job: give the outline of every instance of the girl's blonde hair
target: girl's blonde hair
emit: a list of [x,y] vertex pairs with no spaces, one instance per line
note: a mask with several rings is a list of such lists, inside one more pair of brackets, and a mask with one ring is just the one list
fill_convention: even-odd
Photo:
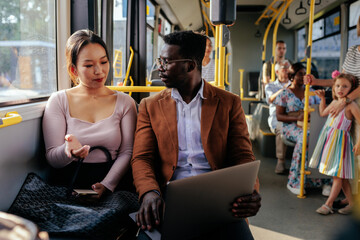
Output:
[[336,76],[333,80],[332,95],[333,99],[337,100],[338,99],[336,95],[335,94],[335,90],[334,85],[336,81],[337,80],[341,78],[345,79],[349,81],[351,85],[351,88],[349,92],[347,93],[349,94],[355,89],[357,88],[358,84],[358,78],[355,76],[351,74],[344,73],[340,73],[340,74]]

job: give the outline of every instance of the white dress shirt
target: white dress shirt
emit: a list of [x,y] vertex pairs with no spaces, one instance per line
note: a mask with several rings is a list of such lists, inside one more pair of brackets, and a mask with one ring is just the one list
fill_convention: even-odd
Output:
[[176,88],[172,88],[171,97],[176,101],[177,119],[178,142],[179,146],[178,160],[177,167],[171,180],[180,179],[211,171],[211,168],[205,155],[201,139],[201,113],[202,99],[204,99],[203,92],[204,80],[202,80],[201,87],[196,95],[189,104],[184,101]]

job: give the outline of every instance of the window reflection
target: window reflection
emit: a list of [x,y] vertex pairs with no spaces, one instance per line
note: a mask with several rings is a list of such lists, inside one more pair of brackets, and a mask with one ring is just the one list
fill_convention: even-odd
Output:
[[55,0],[21,0],[19,1],[4,1],[1,3],[0,46],[0,54],[1,58],[0,65],[0,103],[15,101],[20,101],[47,96],[57,90],[56,81],[56,65]]

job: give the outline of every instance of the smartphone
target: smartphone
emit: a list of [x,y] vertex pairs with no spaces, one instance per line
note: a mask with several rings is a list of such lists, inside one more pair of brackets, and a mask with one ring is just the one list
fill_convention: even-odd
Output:
[[77,193],[79,195],[97,195],[99,194],[95,191],[90,189],[74,189],[73,191]]

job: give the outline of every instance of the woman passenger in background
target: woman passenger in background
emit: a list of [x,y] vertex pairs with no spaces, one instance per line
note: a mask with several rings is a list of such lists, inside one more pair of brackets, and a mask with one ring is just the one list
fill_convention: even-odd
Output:
[[[291,166],[289,172],[287,187],[293,194],[300,194],[300,177],[301,157],[302,151],[303,129],[299,124],[301,124],[303,120],[303,113],[305,98],[305,87],[303,82],[303,78],[306,73],[305,68],[302,63],[296,63],[291,65],[289,72],[289,78],[292,83],[289,87],[283,90],[283,92],[278,95],[274,101],[276,105],[276,117],[279,122],[283,122],[282,127],[282,135],[292,142],[296,142],[292,157]],[[320,179],[307,179],[305,186],[312,187],[321,186],[322,182]],[[309,105],[320,103],[320,99],[316,96],[309,96]],[[326,188],[331,188],[330,186]]]
[[[105,44],[101,38],[89,30],[79,30],[70,36],[66,45],[67,70],[76,87],[59,91],[52,94],[47,103],[43,120],[43,128],[46,150],[46,157],[51,166],[60,169],[60,174],[55,181],[68,184],[77,165],[78,159],[84,158],[84,163],[95,163],[92,168],[87,170],[82,180],[87,185],[80,187],[91,188],[97,192],[99,197],[106,192],[113,192],[119,184],[124,182],[129,169],[132,152],[137,113],[134,100],[128,95],[108,89],[105,84],[110,69],[109,55]],[[108,167],[102,167],[107,160],[106,155],[100,150],[89,152],[91,146],[101,146],[107,148],[110,152],[113,164]],[[122,186],[126,188],[131,186]]]

